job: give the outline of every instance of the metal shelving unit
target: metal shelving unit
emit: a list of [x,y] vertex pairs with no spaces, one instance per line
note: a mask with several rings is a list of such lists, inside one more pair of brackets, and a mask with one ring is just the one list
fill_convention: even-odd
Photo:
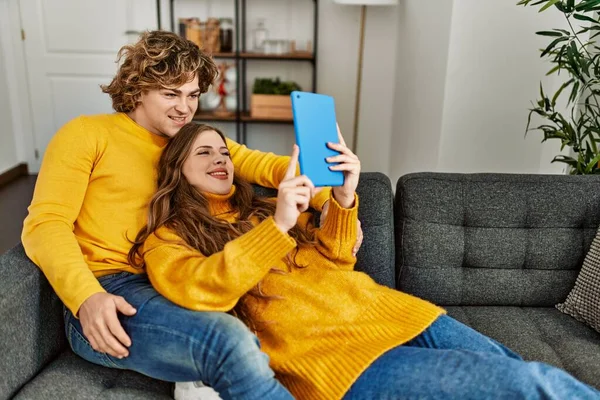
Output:
[[[317,82],[318,26],[318,0],[312,0],[314,21],[313,36],[313,53],[294,53],[277,55],[253,53],[246,50],[246,32],[247,0],[233,0],[235,4],[235,51],[228,53],[217,53],[212,56],[216,59],[231,59],[235,60],[237,78],[236,83],[237,108],[235,114],[230,116],[217,116],[210,112],[201,110],[194,116],[194,121],[215,121],[234,122],[236,126],[236,140],[241,143],[247,143],[247,123],[292,124],[293,119],[276,119],[256,118],[250,117],[247,101],[247,63],[253,60],[270,61],[308,62],[312,68],[312,91],[316,93]],[[174,4],[176,0],[169,0],[170,21],[170,30],[175,32],[175,23]],[[159,30],[161,28],[161,11],[160,0],[156,1]]]

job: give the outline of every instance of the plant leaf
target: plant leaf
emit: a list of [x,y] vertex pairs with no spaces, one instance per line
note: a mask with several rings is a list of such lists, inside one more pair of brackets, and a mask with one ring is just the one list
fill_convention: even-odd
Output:
[[567,164],[575,168],[576,168],[578,163],[577,160],[576,160],[571,157],[566,156],[562,155],[558,155],[551,161],[552,163],[557,162],[562,162]]
[[595,24],[599,24],[600,22],[586,15],[574,13],[573,16],[575,19],[583,21],[591,22]]
[[561,37],[564,35],[560,32],[552,31],[539,31],[535,34],[542,36]]
[[573,87],[568,101],[569,104],[577,100],[577,98],[579,94],[579,89],[580,83],[578,80]]
[[551,75],[560,69],[561,67],[560,65],[556,65],[556,66],[551,69],[551,70],[546,73],[546,77],[547,76]]
[[588,174],[593,170],[593,168],[597,166],[600,161],[600,154],[598,154],[590,161],[585,170],[585,173]]
[[541,12],[542,12],[559,2],[561,0],[550,0],[538,11]]
[[555,28],[554,27],[553,31],[561,32],[568,36],[572,35],[571,34],[571,32],[567,31],[568,30]]
[[574,79],[570,79],[570,80],[562,84],[561,86],[554,95],[552,99],[552,106],[554,107],[558,98],[564,89],[571,85],[574,81]]
[[543,57],[551,51],[558,43],[569,40],[570,38],[568,37],[562,36],[552,41],[542,52],[540,56],[541,57]]
[[575,5],[575,10],[580,11],[594,11],[595,7],[596,9],[599,4],[600,6],[600,0],[586,0],[579,3],[576,7]]

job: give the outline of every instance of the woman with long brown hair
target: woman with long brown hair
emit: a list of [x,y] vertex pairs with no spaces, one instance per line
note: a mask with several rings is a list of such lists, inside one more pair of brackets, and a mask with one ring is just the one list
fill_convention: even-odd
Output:
[[299,149],[295,146],[286,176],[280,185],[276,200],[257,197],[248,183],[235,175],[223,134],[210,126],[189,124],[166,146],[159,163],[158,190],[150,202],[148,225],[140,231],[129,254],[131,264],[145,268],[152,284],[158,292],[171,301],[189,310],[232,312],[255,332],[278,379],[299,399],[494,398],[596,398],[599,393],[560,370],[540,363],[527,363],[509,349],[450,318],[439,307],[415,297],[377,284],[367,275],[353,270],[356,259],[351,251],[357,235],[358,198],[355,193],[360,172],[360,161],[343,142],[328,145],[340,154],[329,159],[331,169],[345,172],[345,185],[332,189],[328,214],[322,226],[316,227],[310,213],[306,212],[315,188],[306,176],[295,177]]

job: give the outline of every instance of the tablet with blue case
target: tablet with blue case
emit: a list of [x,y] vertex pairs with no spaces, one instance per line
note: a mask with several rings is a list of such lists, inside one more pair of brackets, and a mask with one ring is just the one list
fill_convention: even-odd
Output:
[[344,176],[342,171],[331,171],[328,167],[335,164],[327,163],[326,158],[332,156],[338,155],[338,152],[327,147],[327,142],[339,143],[336,120],[334,99],[330,96],[315,93],[294,91],[291,95],[296,144],[300,147],[299,161],[301,174],[306,175],[317,187],[328,186],[342,186],[344,182]]

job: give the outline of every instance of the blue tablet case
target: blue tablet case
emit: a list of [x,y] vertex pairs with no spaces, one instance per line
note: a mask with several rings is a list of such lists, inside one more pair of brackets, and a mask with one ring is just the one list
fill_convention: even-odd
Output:
[[291,95],[296,142],[300,148],[299,161],[301,174],[308,176],[315,186],[342,186],[344,182],[344,176],[342,171],[329,171],[329,166],[334,165],[326,162],[327,157],[338,155],[340,153],[327,147],[327,142],[339,143],[337,130],[334,99],[330,96],[307,92],[293,91]]

